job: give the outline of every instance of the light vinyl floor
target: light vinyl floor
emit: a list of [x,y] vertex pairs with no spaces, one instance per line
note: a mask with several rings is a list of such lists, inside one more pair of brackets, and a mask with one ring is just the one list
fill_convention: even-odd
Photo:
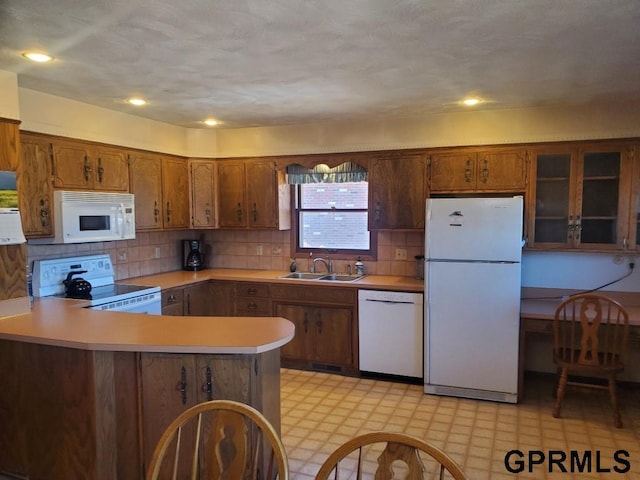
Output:
[[[562,419],[554,419],[551,414],[553,401],[553,377],[527,377],[523,402],[516,405],[423,394],[422,386],[288,369],[282,369],[281,381],[282,403],[282,437],[288,456],[292,480],[311,480],[330,452],[349,439],[361,433],[382,430],[408,433],[428,441],[441,448],[458,462],[472,479],[552,479],[556,480],[601,479],[640,480],[640,387],[622,386],[619,392],[624,429],[614,428],[607,392],[568,388],[563,404]],[[540,450],[546,453],[550,450],[592,452],[594,462],[591,472],[562,473],[556,468],[549,474],[547,464],[519,474],[509,473],[505,466],[505,455],[514,448],[523,451]],[[596,472],[595,455],[600,451],[602,470],[618,465],[612,455],[618,450],[629,451],[630,470],[626,473]]]

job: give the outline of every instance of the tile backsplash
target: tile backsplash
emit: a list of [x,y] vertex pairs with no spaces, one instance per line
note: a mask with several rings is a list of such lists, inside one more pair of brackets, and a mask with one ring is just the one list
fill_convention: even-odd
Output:
[[[248,231],[210,230],[202,231],[185,230],[181,231],[138,232],[135,240],[63,245],[28,245],[27,252],[29,263],[40,259],[109,253],[115,266],[116,280],[177,270],[182,268],[182,239],[203,237],[205,244],[205,263],[210,268],[222,268],[288,271],[291,258],[290,231]],[[366,273],[383,275],[416,276],[416,264],[414,256],[424,254],[424,236],[422,232],[390,232],[378,232],[378,253],[376,261],[364,260]],[[334,260],[334,271],[345,272],[348,264],[353,265],[356,260],[355,258]],[[298,271],[309,271],[309,258],[299,256],[296,260]],[[397,249],[406,250],[406,260],[395,260]]]
[[[207,265],[218,268],[232,268],[288,271],[291,257],[290,231],[210,231],[205,240],[211,250],[211,259]],[[416,266],[415,255],[424,255],[424,236],[422,232],[379,232],[378,237],[378,253],[376,261],[364,260],[366,273],[383,275],[416,276]],[[347,271],[347,264],[353,267],[357,257],[345,259],[333,259],[334,271],[342,273]],[[295,258],[298,271],[310,271],[309,259],[307,256],[299,256]],[[406,260],[395,260],[395,249],[406,250]],[[313,256],[320,257],[322,252]]]

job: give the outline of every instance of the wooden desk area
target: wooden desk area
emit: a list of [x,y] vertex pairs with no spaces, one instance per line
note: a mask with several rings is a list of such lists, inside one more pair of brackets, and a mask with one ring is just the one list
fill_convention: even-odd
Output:
[[[523,391],[525,364],[526,341],[528,335],[540,335],[547,336],[552,342],[553,330],[553,318],[557,307],[562,301],[564,296],[580,293],[578,290],[535,288],[524,288],[522,292],[520,329],[519,352],[519,382],[518,389],[520,398]],[[640,350],[640,293],[626,292],[603,291],[599,292],[616,300],[622,304],[629,313],[630,333],[629,351],[637,355]]]

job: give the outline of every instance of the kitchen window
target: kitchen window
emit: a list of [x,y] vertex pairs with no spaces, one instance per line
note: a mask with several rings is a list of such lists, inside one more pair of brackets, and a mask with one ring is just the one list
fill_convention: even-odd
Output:
[[295,185],[295,225],[296,249],[297,253],[323,252],[348,254],[369,255],[371,250],[371,234],[368,229],[368,182],[344,182],[342,183],[309,183]]

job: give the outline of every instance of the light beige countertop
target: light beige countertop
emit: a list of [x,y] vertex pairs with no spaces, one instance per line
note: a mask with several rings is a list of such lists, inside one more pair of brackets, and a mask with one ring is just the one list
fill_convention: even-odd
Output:
[[150,315],[121,312],[107,312],[82,308],[83,301],[48,297],[34,300],[31,313],[0,318],[0,339],[3,339],[88,350],[184,353],[221,353],[254,354],[276,349],[290,341],[294,335],[294,325],[282,317],[214,317]]
[[158,286],[162,289],[171,288],[209,280],[219,280],[265,282],[295,285],[319,285],[329,287],[386,290],[417,292],[422,292],[424,288],[423,280],[408,277],[385,275],[367,275],[355,281],[348,282],[292,279],[280,278],[289,272],[266,270],[232,269],[208,269],[197,272],[177,271],[127,279],[119,282],[128,284],[146,286]]

